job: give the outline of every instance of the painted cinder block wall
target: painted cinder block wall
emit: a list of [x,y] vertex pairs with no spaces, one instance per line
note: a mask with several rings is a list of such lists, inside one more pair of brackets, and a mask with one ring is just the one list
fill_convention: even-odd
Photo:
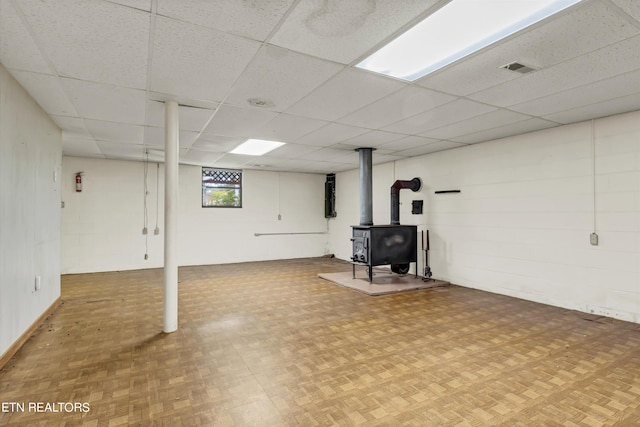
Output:
[[[4,354],[9,348],[60,296],[60,186],[61,164],[61,131],[41,108],[0,64],[0,355]],[[35,290],[35,276],[40,276],[40,290]]]
[[[243,208],[201,208],[201,167],[180,164],[179,179],[178,262],[180,266],[215,264],[323,256],[327,251],[327,234],[292,234],[255,236],[256,233],[326,233],[327,223],[324,217],[324,175],[248,170],[243,171]],[[163,230],[164,171],[163,164],[149,163],[147,177],[147,236],[142,234],[145,216],[144,201],[144,163],[125,161],[68,157],[63,157],[62,192],[65,207],[62,211],[62,274],[154,268],[163,267]],[[75,192],[75,172],[83,173],[83,192]],[[161,234],[153,234],[157,223]]]
[[[419,230],[429,229],[431,241],[430,263],[435,277],[460,285],[558,306],[640,323],[640,112],[632,112],[436,153],[373,167],[374,224],[389,224],[389,188],[396,179],[410,179],[416,176],[423,180],[423,189],[418,193],[401,190],[401,223],[418,225]],[[336,175],[338,216],[331,228],[330,246],[338,258],[347,259],[351,256],[350,226],[358,223],[358,171],[348,171]],[[411,200],[424,200],[424,215],[411,215]],[[600,245],[592,246],[589,238],[595,227]],[[454,189],[462,193],[435,195],[434,191]]]

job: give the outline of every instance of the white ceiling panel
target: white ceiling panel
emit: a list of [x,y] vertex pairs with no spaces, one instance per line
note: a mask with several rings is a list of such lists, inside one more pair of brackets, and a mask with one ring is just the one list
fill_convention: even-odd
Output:
[[201,134],[199,138],[191,145],[191,149],[194,149],[198,151],[202,151],[224,153],[233,150],[242,143],[246,141],[246,138],[240,137],[230,137],[215,135]]
[[243,108],[232,106],[224,105],[215,114],[204,132],[208,134],[227,136],[251,138],[255,138],[264,125],[274,119],[277,115],[277,113],[270,111],[254,108]]
[[386,143],[403,138],[407,135],[382,131],[370,131],[368,132],[343,141],[342,144],[354,147],[377,147]]
[[536,116],[547,115],[572,109],[578,108],[592,104],[626,96],[628,95],[630,90],[629,82],[632,81],[638,82],[637,87],[640,92],[640,70],[637,70],[607,79],[559,92],[521,104],[510,107],[513,110]]
[[235,154],[226,153],[218,159],[215,164],[216,167],[229,168],[242,168],[243,165],[254,162],[258,161],[259,157],[258,156],[254,156]]
[[440,141],[429,144],[420,146],[402,151],[395,153],[398,155],[402,155],[408,157],[418,156],[432,153],[445,150],[462,147],[468,145],[460,143],[448,141]]
[[383,150],[391,153],[406,150],[413,148],[419,147],[436,142],[437,140],[432,139],[414,135],[410,136],[407,136],[398,140],[389,143],[383,144],[377,147],[377,151]]
[[298,158],[302,156],[306,156],[313,152],[314,152],[321,148],[314,146],[295,144],[287,144],[273,151],[266,154],[262,157],[277,157],[287,159],[294,159]]
[[342,123],[373,129],[381,127],[413,116],[417,114],[454,100],[454,96],[449,95],[426,89],[415,86],[408,86],[386,97],[384,97],[338,120]]
[[219,101],[224,98],[236,80],[260,47],[260,43],[214,30],[158,16],[154,35],[150,90],[196,99],[211,101]]
[[366,129],[349,126],[336,123],[331,123],[298,139],[296,143],[305,145],[309,145],[325,147],[342,142],[346,140],[362,134],[369,131]]
[[265,45],[260,50],[247,69],[242,75],[225,101],[240,106],[247,106],[250,99],[262,100],[266,103],[265,108],[276,111],[284,111],[311,91],[340,71],[344,67],[338,64],[322,60],[274,46]]
[[95,140],[91,139],[82,139],[78,138],[68,139],[62,138],[62,149],[65,156],[100,158],[104,158],[105,157],[98,146]]
[[595,104],[592,104],[578,108],[562,112],[551,114],[545,117],[549,120],[559,123],[567,124],[622,113],[632,111],[640,110],[640,92],[636,92],[629,95]]
[[459,136],[486,130],[529,119],[531,116],[502,109],[498,109],[460,122],[430,130],[421,134],[421,136],[439,140],[453,139]]
[[638,29],[628,24],[626,20],[605,4],[598,2],[587,2],[571,9],[568,13],[564,13],[546,20],[518,37],[512,37],[483,52],[461,61],[418,81],[419,85],[463,96],[483,90],[519,78],[522,74],[498,68],[515,61],[537,68],[546,68],[623,40],[638,33]]
[[144,127],[139,125],[125,124],[121,123],[109,122],[94,120],[85,120],[85,125],[92,136],[98,141],[108,141],[124,143],[142,144],[144,133]]
[[406,84],[398,81],[353,68],[347,68],[313,91],[306,97],[286,111],[291,114],[332,121],[351,113],[379,99],[403,88]]
[[[179,126],[181,130],[200,131],[205,127],[214,112],[212,109],[198,108],[180,105],[179,108]],[[148,114],[146,122],[148,126],[159,127],[164,127],[165,117],[165,103],[154,101],[149,101],[147,104],[147,114]]]
[[47,62],[25,26],[10,0],[0,0],[0,61],[6,68],[50,74],[53,73]]
[[497,108],[464,99],[459,99],[439,107],[400,121],[384,127],[383,129],[388,131],[409,134],[420,134],[428,130],[463,121],[489,112]]
[[93,138],[86,128],[83,118],[75,117],[61,116],[51,115],[51,117],[56,124],[62,129],[62,135],[63,139],[93,139]]
[[[143,140],[145,145],[157,147],[164,147],[165,143],[165,128],[149,127],[144,128],[144,136]],[[198,132],[183,130],[179,130],[179,148],[189,148],[195,141],[198,136]]]
[[622,74],[631,72],[640,68],[640,35],[607,47],[572,59],[552,67],[524,75],[520,78],[487,90],[470,95],[469,98],[491,104],[505,107],[522,103],[571,88],[588,84],[607,78]]
[[138,10],[104,1],[92,0],[19,0],[19,4],[30,27],[38,42],[46,51],[49,58],[60,75],[142,89],[146,87],[149,26],[150,18],[149,14]]
[[297,140],[301,137],[328,124],[328,122],[320,120],[290,115],[282,113],[277,116],[262,127],[256,131],[256,138],[286,142],[293,142]]
[[122,5],[149,12],[151,9],[151,0],[108,0],[108,1]]
[[325,147],[308,155],[304,155],[299,158],[318,161],[323,161],[357,165],[359,162],[359,155],[356,151],[331,148],[327,148]]
[[216,161],[220,159],[224,154],[224,153],[205,151],[201,151],[190,149],[180,154],[180,162],[190,164],[206,166],[211,166],[215,165]]
[[361,0],[338,1],[334,0],[301,0],[270,41],[274,44],[294,50],[341,63],[348,64],[357,59],[400,28],[407,24],[417,16],[433,7],[439,0],[403,0],[400,8],[397,2],[389,1]]
[[455,142],[468,143],[468,144],[488,141],[502,138],[513,135],[526,133],[558,126],[558,123],[538,118],[530,118],[530,119],[507,124],[482,131],[470,133],[466,135],[449,138]]
[[113,159],[140,161],[145,161],[145,149],[143,145],[123,143],[104,141],[98,141],[97,144],[100,150],[106,158]]
[[77,116],[78,113],[67,97],[61,86],[58,78],[48,74],[43,74],[24,71],[13,71],[13,75],[23,88],[25,88],[45,111],[49,114],[67,116]]
[[204,1],[200,0],[182,0],[177,2],[173,0],[158,0],[158,14],[175,18],[180,20],[250,38],[263,42],[290,7],[294,0],[247,1],[229,0]]
[[629,15],[634,19],[640,23],[640,3],[636,0],[610,0],[615,4],[620,7],[623,11]]
[[62,85],[79,114],[84,118],[107,121],[120,122],[127,124],[144,124],[145,118],[146,93],[142,90],[132,89],[100,83],[96,83],[66,78],[61,79]]

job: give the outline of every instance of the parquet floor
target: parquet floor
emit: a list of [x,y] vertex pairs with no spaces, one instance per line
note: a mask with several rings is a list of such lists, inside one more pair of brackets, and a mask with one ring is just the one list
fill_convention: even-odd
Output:
[[[317,273],[350,270],[350,265],[336,260],[320,258],[297,260],[180,268],[180,330],[171,334],[162,334],[162,270],[103,273],[66,276],[62,277],[62,304],[0,373],[0,403],[23,402],[25,411],[0,411],[0,425],[21,426],[81,425],[255,426],[640,426],[640,326],[455,286],[373,298],[317,278]],[[44,411],[29,410],[28,403],[88,403],[88,411]]]

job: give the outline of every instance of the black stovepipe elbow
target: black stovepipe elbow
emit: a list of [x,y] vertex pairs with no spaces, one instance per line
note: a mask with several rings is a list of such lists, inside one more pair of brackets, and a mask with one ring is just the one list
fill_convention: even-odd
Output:
[[391,187],[390,199],[391,201],[391,225],[399,225],[399,194],[401,189],[409,189],[415,192],[419,191],[421,187],[421,179],[416,177],[411,180],[397,180]]

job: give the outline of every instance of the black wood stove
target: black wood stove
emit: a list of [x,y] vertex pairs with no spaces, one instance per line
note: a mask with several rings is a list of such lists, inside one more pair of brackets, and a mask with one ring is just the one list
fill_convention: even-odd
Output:
[[411,262],[417,262],[417,225],[399,225],[399,190],[406,188],[416,192],[422,187],[419,177],[409,181],[396,181],[391,188],[391,225],[373,225],[372,218],[372,166],[371,158],[373,148],[359,148],[360,160],[360,225],[352,226],[352,239],[353,253],[352,258],[354,277],[355,279],[355,264],[367,265],[369,282],[373,282],[373,266],[390,265],[392,271],[399,274],[405,274],[409,272]]

